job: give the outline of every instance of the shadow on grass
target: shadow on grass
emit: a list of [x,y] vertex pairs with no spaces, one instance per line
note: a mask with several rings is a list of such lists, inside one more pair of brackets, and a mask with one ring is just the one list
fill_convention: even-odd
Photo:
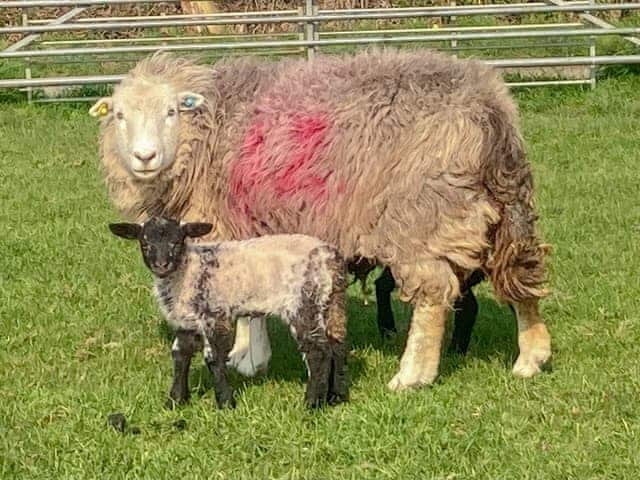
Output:
[[[516,331],[516,323],[513,315],[508,306],[499,304],[490,297],[478,296],[479,314],[474,329],[469,350],[466,356],[451,352],[448,347],[451,327],[445,340],[439,378],[445,378],[461,367],[469,357],[489,361],[498,357],[506,369],[510,368],[517,352]],[[378,332],[376,317],[376,303],[364,305],[360,299],[348,296],[347,308],[348,324],[348,341],[351,349],[360,349],[373,348],[388,356],[399,359],[403,351],[411,318],[412,307],[394,298],[392,305],[398,333],[393,339],[382,339]],[[240,395],[249,385],[259,385],[271,380],[300,383],[305,384],[307,375],[306,369],[299,353],[295,342],[291,337],[287,328],[277,318],[270,318],[268,322],[269,335],[272,346],[272,356],[267,373],[256,377],[245,377],[230,370],[232,382]],[[191,384],[200,386],[198,394],[202,395],[212,388],[212,379],[205,365],[196,357],[192,365]],[[348,360],[350,381],[354,385],[365,370],[365,365],[361,358],[351,355]],[[168,351],[175,335],[163,320],[159,319],[158,326],[159,335],[166,342]],[[450,316],[449,328],[453,322],[453,315]]]

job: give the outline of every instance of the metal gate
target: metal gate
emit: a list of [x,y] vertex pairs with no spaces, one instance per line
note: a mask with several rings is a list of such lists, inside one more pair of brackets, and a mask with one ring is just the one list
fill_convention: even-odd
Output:
[[[41,101],[79,100],[78,93],[70,97],[71,90],[64,90],[65,96],[48,99],[33,95],[46,87],[73,87],[116,83],[138,58],[161,49],[186,54],[202,54],[212,61],[219,56],[234,54],[271,55],[305,55],[311,59],[318,52],[335,52],[359,46],[376,44],[425,46],[464,56],[471,55],[521,78],[508,82],[513,86],[580,84],[596,85],[596,69],[601,65],[640,63],[640,29],[636,26],[615,26],[596,16],[601,12],[640,10],[640,3],[596,3],[592,1],[574,1],[550,0],[539,2],[460,6],[453,0],[446,6],[325,10],[318,8],[317,0],[301,0],[299,8],[289,10],[200,14],[105,16],[92,15],[92,9],[104,5],[178,3],[156,0],[85,0],[73,1],[51,0],[0,1],[0,15],[9,8],[21,8],[21,25],[0,26],[0,39],[6,46],[0,53],[5,72],[0,79],[0,88],[16,88],[26,91],[29,99],[39,97]],[[249,32],[193,32],[194,27],[217,27],[221,29],[258,25],[289,25],[286,31],[255,33]],[[598,55],[598,40],[607,37],[624,38],[630,50],[622,55]],[[45,7],[69,7],[66,12],[52,19],[35,15]],[[107,32],[132,32],[136,33],[125,38],[99,38]],[[507,24],[497,19],[504,17],[528,20]],[[538,78],[525,78],[533,70],[538,73]]]

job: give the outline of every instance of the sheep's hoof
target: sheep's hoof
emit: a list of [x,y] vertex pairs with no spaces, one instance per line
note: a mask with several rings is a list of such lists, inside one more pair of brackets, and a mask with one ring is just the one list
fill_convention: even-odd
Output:
[[383,341],[391,343],[394,342],[397,336],[397,330],[394,328],[389,329],[385,328],[380,328],[379,332],[381,337]]
[[387,386],[391,391],[398,392],[408,390],[413,390],[430,385],[434,382],[437,376],[437,372],[425,371],[423,372],[412,370],[407,373],[401,369],[388,383]]
[[550,362],[551,353],[550,349],[542,348],[544,349],[534,349],[528,352],[522,352],[518,357],[515,363],[512,371],[515,376],[522,378],[529,378],[534,376],[543,371],[548,371],[551,369]]

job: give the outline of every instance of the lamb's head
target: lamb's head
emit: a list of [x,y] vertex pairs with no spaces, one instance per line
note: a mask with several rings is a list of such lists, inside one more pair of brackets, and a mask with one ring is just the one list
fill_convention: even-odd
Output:
[[140,180],[149,181],[174,163],[179,142],[181,115],[196,109],[204,103],[204,96],[194,92],[181,90],[168,80],[140,75],[125,78],[121,84],[116,87],[112,96],[103,98],[97,101],[89,111],[92,116],[105,116],[114,123],[113,127],[119,159],[126,170],[134,177]]
[[163,278],[174,272],[180,266],[185,247],[185,241],[187,237],[194,238],[205,235],[211,231],[212,225],[208,223],[180,223],[175,220],[162,217],[152,217],[142,224],[132,223],[120,223],[110,224],[109,227],[113,234],[122,238],[138,240],[141,248],[144,261],[147,266],[156,276]]

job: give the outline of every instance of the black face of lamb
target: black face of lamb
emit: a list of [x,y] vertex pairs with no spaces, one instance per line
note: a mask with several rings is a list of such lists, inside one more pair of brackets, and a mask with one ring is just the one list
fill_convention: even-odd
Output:
[[174,272],[179,266],[184,250],[185,233],[177,221],[160,217],[153,217],[143,225],[139,239],[144,261],[148,268],[158,277],[163,278]]

